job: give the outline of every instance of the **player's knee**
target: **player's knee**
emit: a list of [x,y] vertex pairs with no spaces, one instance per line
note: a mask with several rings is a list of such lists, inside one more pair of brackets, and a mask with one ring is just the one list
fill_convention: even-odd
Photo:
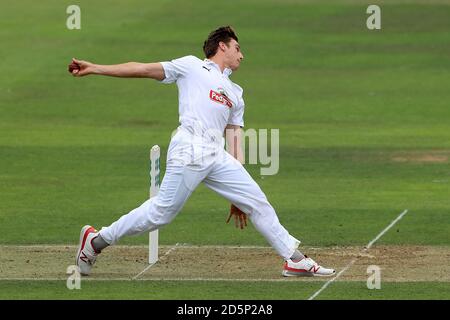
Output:
[[161,226],[164,225],[168,224],[174,219],[181,209],[182,207],[182,203],[172,202],[161,203],[155,204],[156,218],[157,223]]

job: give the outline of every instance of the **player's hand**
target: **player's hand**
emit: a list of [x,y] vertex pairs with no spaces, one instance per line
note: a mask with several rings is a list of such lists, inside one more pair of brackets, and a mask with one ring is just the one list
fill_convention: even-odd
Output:
[[87,75],[93,73],[94,68],[94,64],[91,63],[86,61],[80,60],[73,58],[71,63],[68,66],[68,71],[74,76],[79,77]]
[[226,222],[228,224],[231,219],[231,217],[234,217],[235,223],[236,228],[245,229],[243,228],[247,226],[247,215],[238,208],[232,204],[230,209],[230,213],[228,218]]

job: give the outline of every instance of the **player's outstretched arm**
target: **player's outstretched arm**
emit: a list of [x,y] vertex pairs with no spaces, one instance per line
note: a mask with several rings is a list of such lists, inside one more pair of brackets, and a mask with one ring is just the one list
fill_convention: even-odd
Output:
[[101,65],[73,58],[71,63],[68,69],[71,74],[76,77],[80,77],[88,75],[100,75],[117,77],[138,78],[150,78],[161,81],[166,77],[161,63],[145,63],[131,62],[114,65]]

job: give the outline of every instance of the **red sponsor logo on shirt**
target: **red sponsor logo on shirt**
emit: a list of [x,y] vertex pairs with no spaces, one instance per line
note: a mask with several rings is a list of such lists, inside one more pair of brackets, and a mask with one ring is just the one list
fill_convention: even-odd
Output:
[[232,107],[232,102],[224,95],[213,90],[210,90],[210,96],[209,94],[210,99],[214,101],[227,106],[230,108]]

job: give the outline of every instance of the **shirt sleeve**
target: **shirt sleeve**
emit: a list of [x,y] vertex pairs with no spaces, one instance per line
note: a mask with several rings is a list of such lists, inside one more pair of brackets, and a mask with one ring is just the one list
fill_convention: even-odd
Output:
[[237,125],[241,127],[244,127],[244,118],[243,120],[245,104],[243,99],[242,96],[239,98],[239,102],[236,107],[232,108],[230,116],[228,122],[228,124],[235,125]]
[[160,82],[163,83],[168,84],[176,82],[180,78],[184,77],[188,74],[190,66],[192,66],[193,62],[194,56],[187,56],[169,61],[161,62],[165,73],[165,78]]

